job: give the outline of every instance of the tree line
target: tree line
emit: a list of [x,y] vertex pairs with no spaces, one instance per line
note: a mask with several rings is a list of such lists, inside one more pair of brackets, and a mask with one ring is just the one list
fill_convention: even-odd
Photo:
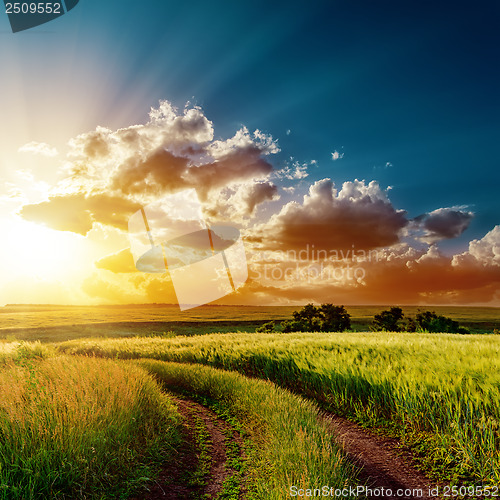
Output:
[[[408,332],[443,333],[450,333],[469,334],[470,331],[451,318],[439,315],[432,311],[418,311],[415,317],[405,316],[401,307],[393,307],[374,315],[370,328],[373,331]],[[308,303],[301,310],[292,312],[292,319],[281,322],[281,331],[285,333],[294,332],[342,332],[351,329],[351,317],[344,306],[337,306],[327,303],[317,306]],[[276,331],[276,323],[271,321],[257,328],[255,332],[264,333]]]

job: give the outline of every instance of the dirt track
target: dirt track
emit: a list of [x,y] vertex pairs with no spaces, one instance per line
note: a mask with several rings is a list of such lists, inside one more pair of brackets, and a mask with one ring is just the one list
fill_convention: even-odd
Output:
[[[186,500],[194,498],[216,499],[222,489],[224,480],[235,472],[226,466],[227,459],[225,439],[228,434],[241,445],[241,436],[211,410],[191,400],[172,397],[184,419],[182,429],[182,444],[176,455],[161,472],[160,476],[147,492],[130,500]],[[349,459],[360,469],[360,484],[366,484],[374,490],[379,489],[376,498],[405,500],[418,498],[438,500],[439,496],[429,496],[428,492],[437,485],[416,468],[410,455],[401,451],[397,440],[378,436],[345,419],[323,411],[320,416],[335,440],[342,446]],[[199,466],[199,455],[194,430],[200,418],[208,434],[208,443],[210,459],[209,470],[201,481],[193,482],[192,475]],[[393,495],[387,494],[387,490],[391,490]],[[243,491],[239,498],[245,498]]]
[[[172,397],[183,419],[182,434],[183,443],[176,455],[162,471],[159,478],[150,486],[149,490],[131,500],[186,500],[194,498],[215,499],[222,490],[224,480],[235,472],[226,466],[227,459],[225,441],[228,431],[233,439],[241,443],[241,438],[226,422],[221,419],[211,410],[191,400]],[[196,419],[201,419],[208,434],[207,445],[209,449],[210,457],[209,471],[205,477],[199,477],[197,481],[193,481],[192,475],[199,467],[199,453],[194,432],[196,425]]]
[[[431,498],[435,500],[440,497],[428,495],[429,490],[437,485],[429,480],[426,476],[416,469],[409,455],[402,452],[398,446],[397,440],[377,436],[363,429],[357,425],[345,419],[325,412],[322,417],[325,422],[352,462],[362,469],[360,479],[367,482],[371,487],[388,489],[392,491],[393,495],[386,495],[379,498],[400,500],[418,498],[427,499]],[[397,495],[397,490],[422,490],[422,497],[416,494],[404,495]]]

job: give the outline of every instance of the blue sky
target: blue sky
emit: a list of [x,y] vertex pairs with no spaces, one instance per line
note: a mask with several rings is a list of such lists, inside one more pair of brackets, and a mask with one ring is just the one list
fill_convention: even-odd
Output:
[[[467,235],[477,237],[497,223],[500,204],[497,194],[499,181],[500,93],[500,6],[497,1],[461,2],[230,2],[108,1],[82,0],[72,12],[50,24],[13,36],[9,34],[5,15],[1,20],[3,50],[17,50],[16,63],[31,77],[44,79],[55,64],[59,82],[54,82],[53,105],[57,106],[57,94],[79,86],[64,69],[82,64],[90,70],[88,92],[99,92],[111,82],[114,87],[104,107],[100,101],[88,121],[104,125],[141,119],[162,98],[182,107],[187,100],[201,105],[221,136],[230,135],[239,124],[261,129],[277,138],[282,150],[275,163],[292,157],[301,161],[317,160],[318,168],[310,174],[315,177],[330,176],[337,184],[354,178],[379,180],[382,186],[392,185],[391,201],[414,216],[441,206],[470,205],[476,214]],[[345,153],[342,160],[331,162],[331,153],[335,150]],[[120,117],[119,108],[127,109]],[[33,69],[33,59],[40,61]]]
[[[461,207],[476,214],[461,237],[439,242],[440,248],[450,254],[467,250],[470,239],[481,238],[499,222],[500,64],[500,5],[497,1],[465,2],[338,1],[322,2],[177,2],[154,0],[128,0],[112,1],[83,0],[68,14],[46,25],[13,35],[5,15],[0,16],[2,81],[0,85],[2,169],[4,180],[10,181],[11,163],[6,152],[32,140],[60,146],[68,139],[101,125],[115,129],[146,121],[149,110],[164,98],[182,109],[186,102],[201,106],[205,115],[214,123],[216,138],[227,139],[242,125],[265,132],[278,141],[281,151],[270,159],[277,170],[294,161],[312,164],[307,181],[282,182],[283,187],[294,183],[303,194],[314,181],[328,177],[339,187],[347,180],[377,180],[382,188],[391,187],[389,195],[394,208],[407,210],[408,219],[444,207]],[[35,165],[35,174],[50,184],[57,178]],[[335,150],[343,157],[331,160]]]

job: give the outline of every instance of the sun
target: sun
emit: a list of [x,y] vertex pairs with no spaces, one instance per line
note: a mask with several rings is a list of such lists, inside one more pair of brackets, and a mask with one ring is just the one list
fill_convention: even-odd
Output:
[[23,278],[27,277],[48,280],[57,280],[64,279],[78,269],[78,262],[81,257],[79,248],[82,237],[73,233],[57,231],[38,224],[28,222],[17,218],[2,225],[3,246],[2,251],[4,262],[10,274]]

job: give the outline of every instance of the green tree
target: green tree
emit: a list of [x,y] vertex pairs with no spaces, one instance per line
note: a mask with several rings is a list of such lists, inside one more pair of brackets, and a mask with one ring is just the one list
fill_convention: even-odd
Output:
[[341,332],[351,328],[350,316],[347,312],[344,306],[335,306],[332,304],[322,304],[319,309],[322,316],[321,325],[321,331],[330,331]]
[[317,307],[310,303],[305,306],[299,311],[294,311],[292,314],[294,321],[305,325],[306,331],[312,331],[317,330],[320,325],[320,315],[319,311]]
[[406,325],[402,328],[403,330],[408,332],[412,332],[412,333],[417,331],[417,324],[414,318],[408,317],[406,320]]
[[465,328],[460,326],[458,322],[442,315],[438,315],[434,312],[428,311],[419,311],[417,314],[415,319],[418,326],[421,331],[432,333],[452,333],[469,334],[470,332]]
[[299,311],[294,311],[292,315],[294,319],[285,321],[281,324],[283,332],[289,332],[300,331],[304,332],[323,331],[344,331],[350,328],[350,316],[343,306],[336,306],[326,303],[317,308],[312,304],[308,304]]
[[376,331],[385,331],[398,332],[402,330],[401,326],[398,322],[404,317],[404,313],[400,307],[391,307],[390,310],[385,310],[378,314],[374,315],[373,328]]

